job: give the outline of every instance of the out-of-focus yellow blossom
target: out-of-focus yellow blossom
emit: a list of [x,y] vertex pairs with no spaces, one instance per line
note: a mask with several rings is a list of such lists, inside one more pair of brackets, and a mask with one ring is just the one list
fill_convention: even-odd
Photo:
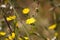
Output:
[[15,37],[15,33],[13,32],[12,34],[7,37],[11,40],[13,40]]
[[31,11],[30,10],[29,8],[25,8],[22,10],[23,14],[27,14]]
[[11,40],[13,39],[11,35],[10,35],[7,37]]
[[15,37],[15,33],[11,33],[13,34],[11,35],[14,40]]
[[26,37],[23,37],[26,39],[24,40],[28,40],[30,38]]
[[56,31],[55,34],[56,38],[58,35],[58,33]]
[[7,21],[11,21],[12,19],[8,17],[7,16]]
[[15,16],[10,16],[11,19],[15,19],[17,17]]
[[54,30],[55,29],[57,24],[54,24],[48,27],[50,28],[47,29]]
[[3,39],[6,40],[10,40],[7,38]]
[[24,40],[21,38],[19,38],[19,40]]
[[16,23],[16,27],[18,27],[18,23]]
[[16,19],[16,16],[10,16],[6,18],[8,22],[9,21]]
[[50,40],[56,40],[56,39],[58,35],[57,31],[56,33],[55,31],[54,37]]
[[26,20],[26,24],[31,24],[36,22],[35,18],[32,17],[32,18]]
[[0,32],[1,37],[2,36],[6,35],[6,33],[4,32]]

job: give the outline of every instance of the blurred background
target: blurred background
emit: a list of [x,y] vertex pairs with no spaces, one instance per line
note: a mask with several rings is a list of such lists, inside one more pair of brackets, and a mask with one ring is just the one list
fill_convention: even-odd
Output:
[[60,40],[60,0],[0,0],[0,40]]

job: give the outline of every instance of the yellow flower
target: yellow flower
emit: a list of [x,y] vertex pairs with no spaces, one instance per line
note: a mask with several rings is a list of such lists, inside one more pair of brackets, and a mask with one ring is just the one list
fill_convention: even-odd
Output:
[[32,18],[26,20],[26,24],[30,24],[35,23],[36,20],[32,17]]
[[24,40],[21,38],[19,38],[19,40]]
[[16,27],[18,27],[18,23],[16,23]]
[[10,40],[7,38],[3,39],[6,40]]
[[54,24],[48,27],[50,28],[47,29],[54,30],[56,28],[56,24]]
[[58,33],[56,31],[55,34],[56,38],[58,35]]
[[12,19],[8,17],[7,16],[7,21],[11,21]]
[[11,40],[13,39],[11,35],[10,35],[7,37]]
[[15,33],[12,33],[11,37],[14,39],[15,37]]
[[11,19],[15,19],[17,17],[15,16],[10,16]]
[[6,18],[8,22],[9,21],[16,19],[16,16],[10,16]]
[[29,8],[25,8],[22,10],[23,14],[27,14],[31,11],[30,10]]
[[30,38],[26,37],[23,37],[26,39],[24,40],[28,40]]
[[13,40],[15,37],[15,33],[13,31],[12,35],[10,35],[7,37],[11,40]]
[[0,32],[1,37],[2,36],[6,35],[6,33],[4,32]]

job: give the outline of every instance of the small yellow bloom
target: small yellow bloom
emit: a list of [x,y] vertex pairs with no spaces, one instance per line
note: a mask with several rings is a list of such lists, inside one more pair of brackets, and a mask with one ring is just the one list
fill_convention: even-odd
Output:
[[8,22],[9,21],[16,19],[16,16],[10,16],[6,18]]
[[56,24],[49,26],[49,28],[47,29],[54,30],[55,29],[57,24]]
[[13,39],[11,35],[10,35],[7,37],[11,40]]
[[22,14],[27,14],[31,11],[30,10],[29,8],[24,8],[22,12],[24,13]]
[[19,40],[24,40],[21,38],[19,38]]
[[11,19],[16,19],[16,16],[10,16]]
[[58,35],[58,33],[56,31],[55,34],[56,38]]
[[16,27],[18,27],[18,23],[16,23]]
[[26,24],[30,24],[35,23],[36,20],[33,18],[28,19],[26,20]]
[[3,39],[6,40],[10,40],[7,38]]
[[15,33],[12,33],[11,37],[14,39],[15,37]]
[[11,40],[13,40],[15,37],[15,33],[13,31],[12,35],[10,35],[7,37]]
[[30,38],[26,37],[23,37],[26,39],[24,40],[28,40]]
[[11,21],[12,19],[8,17],[7,16],[7,21]]
[[0,36],[1,35],[3,36],[7,34],[4,32],[0,32]]

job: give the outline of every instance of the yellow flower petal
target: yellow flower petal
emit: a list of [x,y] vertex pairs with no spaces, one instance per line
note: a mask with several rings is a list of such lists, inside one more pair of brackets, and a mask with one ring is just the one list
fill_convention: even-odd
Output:
[[10,37],[15,38],[15,33],[12,33],[12,36]]
[[4,32],[0,32],[0,36],[1,35],[3,36],[7,34]]
[[27,14],[31,11],[30,10],[29,8],[24,8],[22,12],[24,13],[22,14]]
[[58,35],[57,31],[55,34],[56,38]]
[[24,40],[21,38],[19,38],[19,40]]
[[16,23],[16,27],[18,27],[18,23]]
[[30,24],[35,23],[36,20],[33,18],[28,19],[26,20],[26,24]]
[[30,38],[26,37],[23,37],[26,39],[24,40],[28,40]]
[[16,16],[11,16],[10,18],[12,19],[16,19]]
[[12,19],[8,17],[7,18],[6,17],[7,21],[11,21]]
[[10,35],[7,37],[11,40],[13,39],[11,35]]
[[16,16],[10,16],[6,18],[8,22],[9,21],[16,19]]
[[54,30],[56,28],[56,24],[49,26],[49,28],[47,29]]
[[6,40],[10,40],[7,38],[3,39]]

